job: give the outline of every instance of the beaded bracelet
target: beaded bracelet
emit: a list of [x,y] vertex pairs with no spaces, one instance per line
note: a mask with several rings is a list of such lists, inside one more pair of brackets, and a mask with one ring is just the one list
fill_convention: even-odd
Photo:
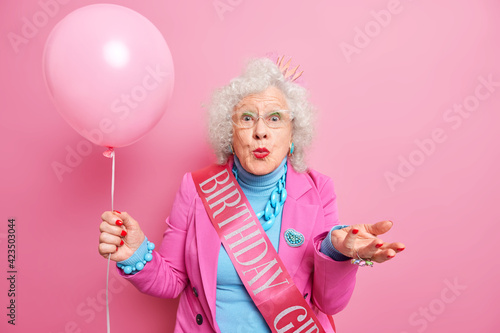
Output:
[[130,266],[117,263],[117,266],[122,269],[125,274],[132,274],[133,272],[137,272],[142,270],[147,262],[151,261],[153,257],[152,254],[153,249],[154,251],[155,245],[155,244],[151,242],[147,241],[147,248],[148,252],[144,255],[144,260],[136,263],[135,266]]

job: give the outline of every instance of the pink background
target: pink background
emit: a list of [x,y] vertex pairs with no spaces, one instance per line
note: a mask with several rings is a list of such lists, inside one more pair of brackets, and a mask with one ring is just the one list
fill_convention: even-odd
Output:
[[[157,126],[138,143],[117,150],[115,208],[133,215],[153,242],[159,244],[181,176],[214,160],[206,139],[205,116],[202,103],[208,101],[211,91],[239,74],[247,58],[273,52],[290,55],[304,70],[304,81],[320,111],[315,144],[308,154],[311,167],[334,178],[342,224],[369,223],[390,219],[396,223],[384,239],[404,242],[408,248],[392,262],[359,270],[356,290],[348,307],[335,317],[339,332],[359,333],[374,332],[499,332],[498,241],[500,182],[497,172],[500,161],[498,129],[499,119],[500,89],[499,2],[492,0],[460,1],[366,1],[362,2],[231,0],[209,1],[127,1],[109,1],[129,7],[145,16],[159,28],[171,49],[175,68],[175,86],[171,106]],[[50,101],[42,77],[42,49],[52,26],[73,10],[97,1],[62,1],[44,23],[40,20],[38,32],[15,50],[8,38],[9,33],[21,34],[24,20],[32,21],[49,1],[2,0],[0,7],[1,199],[0,254],[0,332],[106,332],[104,297],[106,262],[97,252],[100,214],[110,208],[111,161],[101,155],[105,148],[94,146],[91,153],[74,160],[70,172],[57,176],[52,164],[66,164],[68,154],[84,141],[62,118]],[[111,277],[111,329],[115,332],[172,332],[177,301],[152,298],[119,281],[113,270]],[[15,217],[17,225],[17,326],[7,325],[7,218]],[[375,14],[389,7],[393,12],[390,22],[377,23]],[[456,104],[468,105],[462,116],[450,110]],[[230,10],[219,15],[214,5],[225,2]],[[349,44],[358,50],[347,57],[340,48]],[[481,77],[495,82],[489,89],[481,83]],[[388,174],[399,178],[392,185],[386,178]],[[369,36],[363,39],[359,31],[367,29]]]

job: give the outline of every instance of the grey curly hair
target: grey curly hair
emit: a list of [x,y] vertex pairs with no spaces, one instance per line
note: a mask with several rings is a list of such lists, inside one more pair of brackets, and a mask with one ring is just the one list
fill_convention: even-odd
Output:
[[305,162],[305,151],[312,141],[314,129],[314,117],[316,110],[308,100],[309,94],[305,88],[284,78],[278,66],[268,58],[255,58],[249,60],[242,75],[231,80],[229,84],[214,91],[210,103],[208,104],[209,138],[216,155],[219,164],[225,164],[232,153],[231,146],[233,139],[233,127],[231,118],[234,108],[242,98],[248,95],[264,91],[270,86],[276,86],[283,94],[292,116],[292,137],[294,145],[294,153],[289,159],[292,166],[297,172],[303,172],[307,170],[307,166]]

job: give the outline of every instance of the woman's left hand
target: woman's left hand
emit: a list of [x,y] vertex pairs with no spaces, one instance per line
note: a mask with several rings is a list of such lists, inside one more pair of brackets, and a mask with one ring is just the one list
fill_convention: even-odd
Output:
[[338,251],[347,256],[353,258],[358,259],[358,257],[379,263],[384,262],[395,257],[397,253],[401,252],[405,249],[405,245],[399,242],[387,243],[377,236],[385,233],[391,229],[393,225],[393,221],[383,221],[372,224],[363,224],[355,225],[333,231],[331,237],[332,244]]

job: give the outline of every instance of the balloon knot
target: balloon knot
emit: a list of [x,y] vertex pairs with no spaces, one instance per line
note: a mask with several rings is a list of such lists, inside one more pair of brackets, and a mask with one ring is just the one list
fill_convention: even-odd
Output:
[[109,146],[107,150],[103,152],[103,155],[108,158],[110,158],[114,157],[114,148]]

